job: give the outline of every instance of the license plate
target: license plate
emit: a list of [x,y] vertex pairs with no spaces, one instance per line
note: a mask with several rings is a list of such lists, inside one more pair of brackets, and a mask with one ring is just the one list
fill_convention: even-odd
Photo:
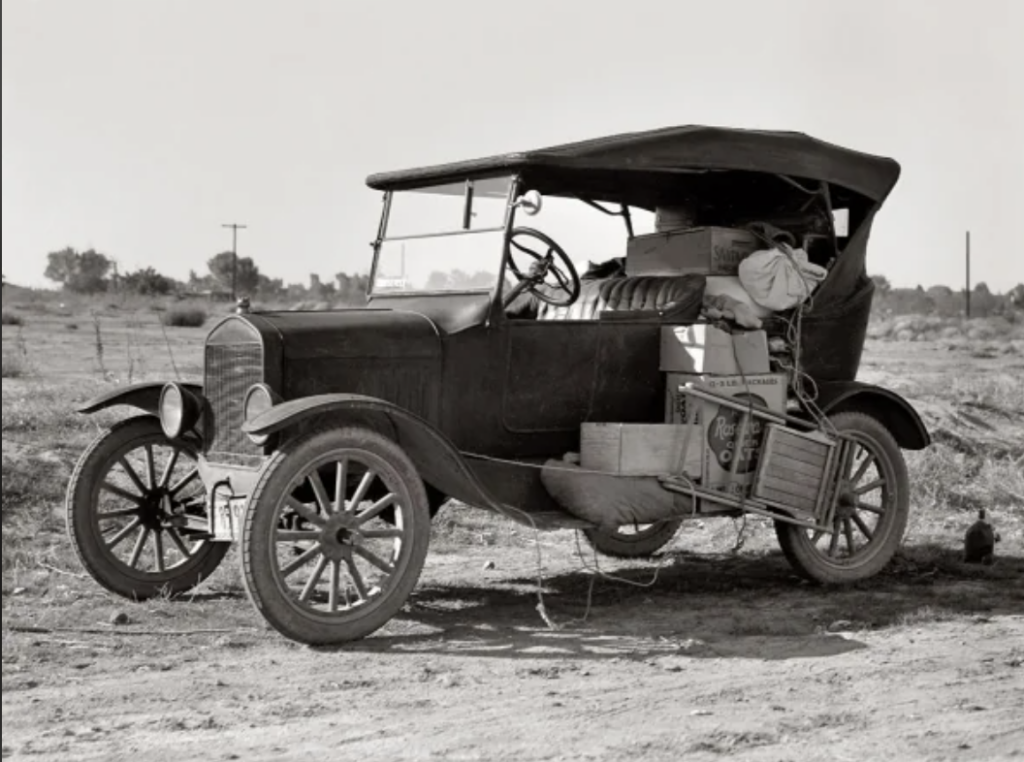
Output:
[[215,496],[211,516],[211,533],[213,541],[224,542],[234,542],[240,538],[247,502],[246,498],[230,498],[222,496]]

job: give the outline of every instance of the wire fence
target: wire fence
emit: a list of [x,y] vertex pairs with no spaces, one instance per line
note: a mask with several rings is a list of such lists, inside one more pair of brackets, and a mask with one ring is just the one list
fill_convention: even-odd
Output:
[[195,380],[201,378],[204,328],[168,327],[156,313],[141,311],[117,315],[95,314],[75,317],[46,314],[30,315],[19,325],[8,325],[3,328],[4,379],[24,379],[40,382],[48,379],[91,378],[110,383],[129,383],[157,376],[177,380]]

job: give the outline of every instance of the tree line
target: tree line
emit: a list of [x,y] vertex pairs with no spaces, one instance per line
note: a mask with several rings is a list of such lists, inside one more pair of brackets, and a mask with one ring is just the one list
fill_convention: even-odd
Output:
[[355,303],[364,302],[368,284],[368,275],[338,273],[332,281],[323,282],[317,274],[311,274],[308,284],[286,284],[283,279],[273,279],[263,274],[251,257],[238,257],[236,271],[232,251],[221,252],[207,260],[207,272],[201,274],[191,270],[187,280],[180,281],[160,273],[152,266],[121,273],[111,258],[93,249],[81,251],[69,247],[48,254],[45,277],[71,293],[91,295],[113,292],[134,294],[142,296],[206,296],[214,298],[229,298],[234,284],[237,295],[267,299],[286,299],[337,300]]
[[[164,275],[151,266],[120,274],[112,258],[92,249],[81,251],[68,247],[48,254],[45,277],[70,292],[88,295],[112,292],[136,294],[142,296],[200,295],[215,298],[229,298],[234,277],[237,295],[267,299],[334,301],[359,304],[364,302],[368,288],[368,275],[339,273],[330,281],[324,281],[316,274],[310,275],[308,284],[287,284],[281,279],[272,279],[262,273],[251,257],[238,257],[237,272],[233,274],[233,254],[229,251],[220,252],[208,260],[206,273],[191,271],[186,281],[179,281]],[[947,286],[894,288],[885,276],[871,276],[876,288],[872,311],[882,315],[918,314],[951,317],[965,314],[966,298],[963,290],[955,291]],[[1005,314],[1014,309],[1024,309],[1024,284],[1020,284],[1005,294],[993,294],[984,282],[972,288],[970,303],[972,317],[985,317]],[[489,286],[494,276],[485,272],[471,274],[457,271],[432,273],[426,288],[445,288]]]
[[[940,317],[954,317],[966,315],[967,299],[963,289],[956,291],[946,286],[936,286],[926,289],[921,286],[914,288],[894,288],[884,276],[871,276],[875,284],[875,293],[872,306],[873,312],[880,315],[932,315]],[[970,290],[970,316],[975,317],[990,317],[1008,314],[1012,310],[1024,310],[1024,284],[1019,284],[1005,294],[994,294],[983,281]]]

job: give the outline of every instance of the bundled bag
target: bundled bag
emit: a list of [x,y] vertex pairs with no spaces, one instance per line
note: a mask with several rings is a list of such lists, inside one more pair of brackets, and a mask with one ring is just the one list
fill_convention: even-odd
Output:
[[806,300],[826,277],[827,270],[810,262],[804,249],[796,249],[782,240],[776,240],[772,248],[755,252],[742,261],[739,266],[740,283],[755,302],[763,307],[776,312],[792,309]]
[[596,525],[607,531],[612,531],[622,526],[653,523],[679,516],[694,510],[690,496],[671,492],[662,487],[657,477],[624,476],[593,472],[567,462],[549,459],[541,471],[541,481],[553,500],[572,515]]

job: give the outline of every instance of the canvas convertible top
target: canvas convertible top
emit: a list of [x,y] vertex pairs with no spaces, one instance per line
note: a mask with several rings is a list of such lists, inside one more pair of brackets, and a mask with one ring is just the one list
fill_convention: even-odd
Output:
[[627,133],[545,148],[441,165],[374,174],[367,178],[367,185],[377,190],[399,190],[458,181],[476,176],[481,177],[499,172],[535,169],[553,172],[579,170],[670,175],[674,173],[730,170],[777,174],[829,183],[859,193],[877,204],[884,202],[899,178],[900,166],[895,160],[848,149],[798,132],[768,131],[693,125]]

